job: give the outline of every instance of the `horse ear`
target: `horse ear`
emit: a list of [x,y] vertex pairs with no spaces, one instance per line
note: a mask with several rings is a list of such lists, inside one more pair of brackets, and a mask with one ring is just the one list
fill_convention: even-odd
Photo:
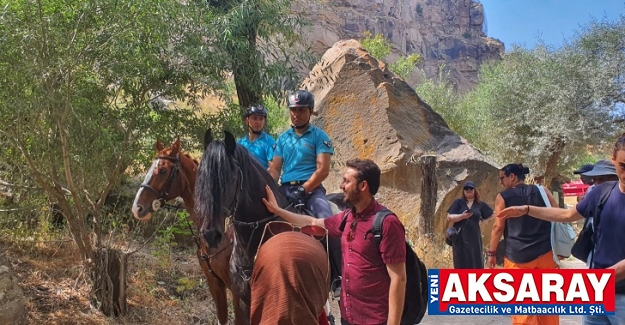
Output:
[[228,131],[224,131],[225,135],[225,139],[226,149],[227,150],[229,154],[234,155],[236,147],[236,141],[233,135]]
[[157,151],[158,152],[162,151],[164,148],[163,144],[159,141],[161,140],[157,138],[156,142],[155,147]]
[[213,140],[213,137],[211,133],[211,129],[209,127],[205,133],[203,141],[204,150]]
[[180,150],[180,143],[181,141],[179,136],[178,136],[176,141],[172,144],[170,154],[172,156],[178,154],[178,153]]

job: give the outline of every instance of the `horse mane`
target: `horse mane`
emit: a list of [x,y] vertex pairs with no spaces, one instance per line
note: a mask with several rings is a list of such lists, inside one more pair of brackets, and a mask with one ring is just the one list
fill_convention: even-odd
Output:
[[211,217],[210,222],[217,219],[224,213],[234,213],[230,210],[229,202],[224,202],[228,197],[227,189],[232,186],[236,177],[237,194],[239,207],[247,207],[254,203],[259,204],[265,208],[259,198],[265,196],[264,188],[265,184],[269,184],[280,202],[285,200],[280,193],[276,183],[271,176],[257,160],[241,145],[237,144],[233,158],[228,152],[224,141],[215,140],[206,146],[199,167],[196,185],[196,204],[195,209],[200,218]]

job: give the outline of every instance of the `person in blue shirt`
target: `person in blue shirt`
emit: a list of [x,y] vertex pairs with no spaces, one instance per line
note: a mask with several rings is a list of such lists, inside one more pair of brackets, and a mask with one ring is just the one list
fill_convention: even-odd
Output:
[[[321,184],[329,174],[331,160],[334,150],[327,133],[309,122],[314,108],[314,95],[304,90],[299,90],[288,96],[287,101],[292,127],[278,137],[274,154],[274,158],[269,171],[276,181],[280,179],[282,191],[293,205],[303,204],[316,218],[324,219],[333,215],[330,205],[325,197],[326,190]],[[340,240],[329,238],[329,248],[333,282],[339,278],[341,266],[341,253]]]
[[244,147],[267,169],[272,161],[274,155],[275,141],[270,135],[263,131],[268,116],[267,109],[263,106],[259,104],[248,107],[245,114],[245,123],[248,128],[248,135],[237,140],[238,143]]

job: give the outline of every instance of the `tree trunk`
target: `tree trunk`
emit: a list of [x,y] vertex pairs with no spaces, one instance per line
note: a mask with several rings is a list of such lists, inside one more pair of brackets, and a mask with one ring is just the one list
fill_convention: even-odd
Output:
[[436,162],[436,155],[424,155],[419,158],[418,164],[421,172],[421,206],[420,204],[421,217],[419,230],[421,235],[434,234],[434,220],[436,208],[437,194]]
[[105,316],[119,316],[127,313],[126,294],[127,254],[121,251],[108,248],[100,248],[96,253],[96,257],[92,272],[92,302]]
[[551,142],[546,149],[550,155],[546,163],[545,168],[545,173],[543,176],[543,186],[551,187],[552,182],[556,175],[556,171],[558,163],[565,147],[567,142],[566,139],[560,136],[556,136],[552,138]]
[[249,85],[245,80],[249,78],[250,79],[261,79],[254,76],[252,76],[256,73],[248,72],[246,77],[245,74],[242,69],[236,69],[233,75],[234,75],[235,85],[237,93],[237,97],[239,101],[239,107],[245,108],[260,103],[260,97],[256,89],[252,89]]
[[240,107],[244,108],[261,103],[261,97],[262,93],[260,89],[262,82],[259,69],[260,69],[259,55],[256,48],[257,26],[250,26],[248,32],[249,34],[244,36],[247,38],[249,55],[243,56],[239,53],[232,53],[233,58],[241,57],[241,62],[236,62],[233,71],[234,80]]

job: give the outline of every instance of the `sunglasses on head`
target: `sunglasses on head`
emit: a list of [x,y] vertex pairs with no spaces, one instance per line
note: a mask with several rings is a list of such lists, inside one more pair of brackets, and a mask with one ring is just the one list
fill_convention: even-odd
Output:
[[283,221],[272,221],[267,223],[265,229],[269,231],[272,235],[276,235],[283,232],[292,231],[300,232],[310,236],[318,240],[322,240],[328,233],[327,229],[319,226],[313,225],[297,226],[287,222]]
[[256,255],[257,255],[261,245],[264,243],[264,238],[266,233],[268,232],[272,235],[276,235],[282,233],[291,231],[298,232],[308,235],[321,242],[325,237],[325,244],[326,252],[327,254],[328,240],[328,231],[326,228],[314,225],[297,226],[285,221],[269,221],[265,226],[257,251]]

